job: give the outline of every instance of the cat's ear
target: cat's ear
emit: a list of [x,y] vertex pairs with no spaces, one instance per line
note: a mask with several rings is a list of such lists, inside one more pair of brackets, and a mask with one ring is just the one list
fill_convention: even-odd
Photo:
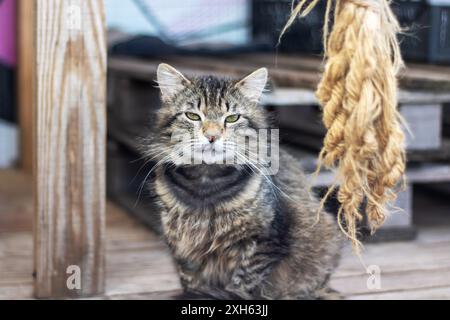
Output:
[[240,81],[235,85],[241,92],[245,96],[252,101],[258,102],[267,84],[268,78],[268,71],[265,67],[257,70]]
[[190,81],[180,72],[171,66],[163,63],[158,66],[157,75],[157,82],[162,94],[162,99],[165,101],[169,100],[175,95],[182,90],[187,86],[190,85]]

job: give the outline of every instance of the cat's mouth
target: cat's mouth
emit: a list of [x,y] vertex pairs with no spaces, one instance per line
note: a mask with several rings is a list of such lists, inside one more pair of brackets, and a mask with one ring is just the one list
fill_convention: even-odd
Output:
[[213,143],[214,144],[203,145],[201,148],[200,154],[202,161],[203,164],[209,164],[207,165],[218,164],[222,164],[226,162],[227,158],[226,152],[221,144]]
[[234,154],[233,150],[225,148],[223,143],[219,143],[211,143],[199,145],[183,149],[183,155],[180,160],[178,164],[187,165],[194,165],[205,164],[209,165],[218,164],[233,164]]
[[190,145],[178,150],[177,155],[174,157],[173,162],[178,165],[197,165],[204,164],[208,165],[219,164],[233,165],[237,164],[235,158],[236,150],[230,147],[227,147],[226,144],[220,141],[216,141],[218,142],[204,144]]

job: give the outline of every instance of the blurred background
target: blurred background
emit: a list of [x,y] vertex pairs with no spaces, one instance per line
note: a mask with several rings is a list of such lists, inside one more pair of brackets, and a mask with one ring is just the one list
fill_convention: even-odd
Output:
[[[270,89],[261,102],[279,124],[283,144],[293,152],[307,172],[313,172],[325,132],[320,120],[321,112],[314,95],[322,66],[322,32],[324,4],[319,4],[306,18],[297,21],[279,43],[279,35],[290,14],[292,0],[105,0],[108,35],[108,110],[107,187],[109,200],[108,222],[113,241],[156,242],[160,222],[152,207],[152,200],[143,184],[152,165],[140,159],[138,140],[145,136],[152,124],[153,114],[159,107],[159,91],[155,88],[156,68],[160,62],[170,63],[187,75],[213,74],[230,77],[241,77],[260,67],[269,67],[271,76]],[[366,287],[366,273],[358,261],[347,252],[340,270],[334,280],[335,286],[353,298],[450,298],[450,0],[395,0],[391,5],[405,31],[400,37],[403,55],[407,63],[400,80],[399,107],[412,132],[408,137],[408,184],[400,195],[385,226],[373,236],[362,224],[361,236],[367,243],[366,262],[380,266],[385,277],[384,287],[374,291]],[[33,167],[33,33],[32,12],[26,0],[0,0],[0,260],[0,298],[23,297],[29,293],[24,277],[29,277],[29,267],[17,268],[13,262],[6,264],[3,257],[23,239],[24,247],[30,242],[32,206],[31,183]],[[161,259],[143,252],[137,253],[132,263],[139,261],[150,270],[139,279],[143,284],[139,288],[126,286],[118,293],[166,292],[152,297],[162,297],[180,288],[171,268],[159,283],[162,274],[155,270],[171,263],[162,245],[159,249]],[[333,181],[333,173],[324,171],[312,183],[320,196]],[[116,288],[123,285],[122,271],[132,266],[126,265],[111,272],[116,276]],[[326,206],[332,213],[337,209],[332,199]],[[23,255],[16,264],[26,263],[28,255]],[[120,258],[111,258],[119,264]]]

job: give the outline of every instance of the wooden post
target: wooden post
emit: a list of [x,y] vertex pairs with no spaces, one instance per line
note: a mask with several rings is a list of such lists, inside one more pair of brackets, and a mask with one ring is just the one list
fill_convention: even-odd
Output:
[[38,298],[81,297],[101,294],[104,290],[104,227],[105,205],[106,100],[106,37],[103,0],[38,0],[36,4],[36,144],[35,192],[36,200],[35,241],[35,293]]
[[31,174],[33,169],[33,125],[34,95],[34,79],[34,64],[33,62],[35,54],[34,40],[35,30],[35,0],[18,0],[17,22],[18,44],[18,65],[17,88],[17,93],[18,109],[20,128],[20,161],[21,167],[26,173]]

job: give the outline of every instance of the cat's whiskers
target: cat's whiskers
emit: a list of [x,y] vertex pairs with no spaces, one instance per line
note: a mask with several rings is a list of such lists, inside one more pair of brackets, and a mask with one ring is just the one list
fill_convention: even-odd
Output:
[[[261,174],[265,176],[265,178],[269,180],[269,184],[270,183],[283,195],[289,199],[294,202],[298,202],[297,201],[287,194],[279,187],[277,185],[273,184],[272,179],[268,178],[267,175],[266,171],[267,169],[264,164],[262,164],[259,162],[255,163],[252,164],[256,166],[261,165],[257,167],[261,169],[259,170],[265,170]],[[262,161],[263,160],[259,158],[257,154],[253,152],[249,149],[246,149],[245,152],[252,156],[260,161]],[[237,148],[237,144],[236,143],[231,141],[227,141],[227,144],[231,144],[232,146]],[[241,157],[242,156],[249,161],[251,161],[244,154],[240,153]],[[285,186],[287,186],[280,181],[277,182],[281,184]]]
[[134,177],[133,178],[130,182],[129,185],[133,184],[133,183],[136,179],[144,167],[158,157],[162,155],[160,153],[166,153],[170,151],[165,150],[161,150],[161,152],[151,157],[149,159],[147,155],[146,155],[130,163],[134,163],[136,162],[147,158],[147,159],[144,163],[138,170]]
[[145,177],[143,181],[140,186],[138,195],[134,208],[136,208],[140,200],[140,198],[142,194],[143,189],[147,181],[147,180],[155,169],[157,168],[172,156],[170,154],[164,157],[155,164],[149,171]]
[[256,169],[260,175],[264,178],[265,178],[269,185],[274,196],[276,197],[276,193],[274,189],[274,187],[278,189],[281,191],[272,181],[272,179],[265,174],[255,163],[250,160],[244,155],[238,151],[236,150],[235,149],[235,153],[239,158],[239,159],[243,160],[245,164],[249,165],[252,168]]
[[271,188],[274,195],[276,196],[276,192],[274,191],[277,191],[283,196],[294,202],[298,202],[297,201],[287,194],[279,187],[275,184],[274,184],[272,180],[268,175],[268,174],[263,171],[264,167],[260,168],[257,163],[255,163],[247,158],[247,157],[238,151],[236,150],[235,152],[237,156],[240,156],[242,160],[243,160],[248,164],[255,168],[266,180]]
[[[176,145],[174,149],[170,150],[161,150],[161,152],[164,152],[168,154],[159,160],[148,172],[140,186],[138,196],[135,204],[134,207],[136,207],[139,203],[142,193],[144,187],[147,181],[150,176],[156,169],[162,165],[168,163],[166,162],[171,162],[173,163],[181,158],[181,155],[177,154],[181,151],[180,149],[194,145],[195,144],[192,143],[188,144],[180,144]],[[152,161],[152,160],[157,157],[161,155],[159,154],[158,154],[148,160],[148,162]]]

